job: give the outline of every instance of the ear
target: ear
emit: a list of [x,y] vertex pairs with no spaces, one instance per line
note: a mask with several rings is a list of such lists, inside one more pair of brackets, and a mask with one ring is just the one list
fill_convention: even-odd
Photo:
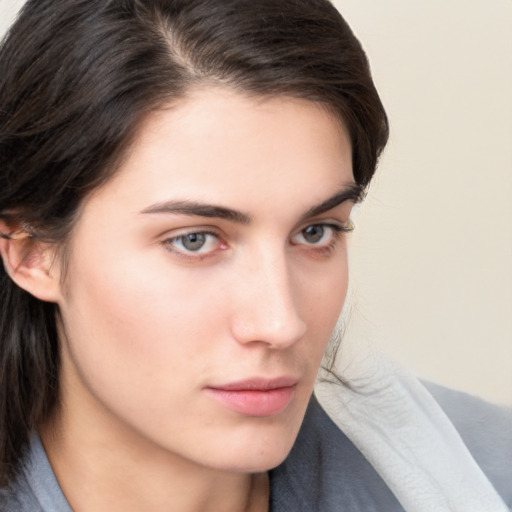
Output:
[[41,300],[49,302],[58,302],[61,296],[59,261],[56,255],[55,246],[43,242],[32,236],[25,226],[9,224],[0,219],[0,252],[5,270],[14,282],[21,288]]

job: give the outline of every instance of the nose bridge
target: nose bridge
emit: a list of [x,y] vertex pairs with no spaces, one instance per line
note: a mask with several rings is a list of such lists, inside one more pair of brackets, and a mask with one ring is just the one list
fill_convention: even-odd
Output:
[[236,306],[234,325],[234,335],[242,343],[259,342],[265,343],[276,348],[289,346],[301,338],[305,334],[306,326],[301,316],[298,299],[294,285],[293,275],[284,248],[278,250],[275,246],[271,249],[260,246],[260,250],[247,256],[242,271],[244,275],[242,288],[239,292],[240,301]]

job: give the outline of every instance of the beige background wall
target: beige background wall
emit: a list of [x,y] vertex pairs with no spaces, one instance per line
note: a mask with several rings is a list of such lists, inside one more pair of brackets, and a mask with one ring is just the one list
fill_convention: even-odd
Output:
[[512,405],[512,2],[508,0],[438,0],[422,1],[400,0],[336,0],[337,5],[369,52],[374,76],[390,117],[392,136],[377,179],[357,221],[358,231],[352,239],[352,311],[346,342],[353,345],[370,340],[426,378],[475,393],[496,401]]
[[[381,347],[424,377],[504,403],[512,404],[512,63],[512,2],[508,0],[438,0],[422,1],[400,0],[335,0],[336,4],[367,48],[377,84],[391,119],[392,138],[367,202],[357,214],[357,230],[352,239],[352,270],[351,313],[345,343],[355,348],[368,343]],[[0,0],[0,30],[4,30],[21,0]]]

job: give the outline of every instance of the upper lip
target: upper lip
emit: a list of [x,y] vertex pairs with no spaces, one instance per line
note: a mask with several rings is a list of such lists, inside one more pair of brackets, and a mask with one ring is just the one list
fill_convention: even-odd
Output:
[[254,377],[238,381],[217,385],[207,386],[211,389],[215,389],[229,391],[241,391],[245,390],[264,391],[295,386],[299,380],[290,376],[278,376],[280,377],[270,378]]

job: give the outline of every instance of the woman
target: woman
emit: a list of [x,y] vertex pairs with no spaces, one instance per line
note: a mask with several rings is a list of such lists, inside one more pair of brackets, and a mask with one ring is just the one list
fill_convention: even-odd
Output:
[[[429,394],[411,377],[375,370],[366,389],[322,382],[318,388],[324,409],[311,396],[317,372],[341,311],[347,287],[346,233],[351,230],[350,213],[370,182],[388,135],[387,118],[371,79],[363,50],[340,15],[325,0],[29,0],[0,51],[1,245],[2,260],[1,467],[3,510],[148,511],[422,510],[446,502],[453,511],[469,505],[499,511],[506,507]],[[457,448],[444,462],[465,482],[451,494],[422,487],[436,470],[425,453],[386,469],[385,428],[375,441],[372,425],[380,409],[392,417],[397,407],[414,421],[426,410],[435,420],[423,426],[434,446],[438,437]],[[427,478],[411,478],[412,488],[399,482],[411,461],[427,471]],[[394,453],[410,450],[402,425],[393,425],[404,443],[392,443]],[[488,454],[481,465],[499,489],[503,476],[487,465]],[[427,405],[419,413],[404,395]],[[496,422],[507,421],[500,411],[491,409]],[[494,451],[506,446],[489,439]]]

